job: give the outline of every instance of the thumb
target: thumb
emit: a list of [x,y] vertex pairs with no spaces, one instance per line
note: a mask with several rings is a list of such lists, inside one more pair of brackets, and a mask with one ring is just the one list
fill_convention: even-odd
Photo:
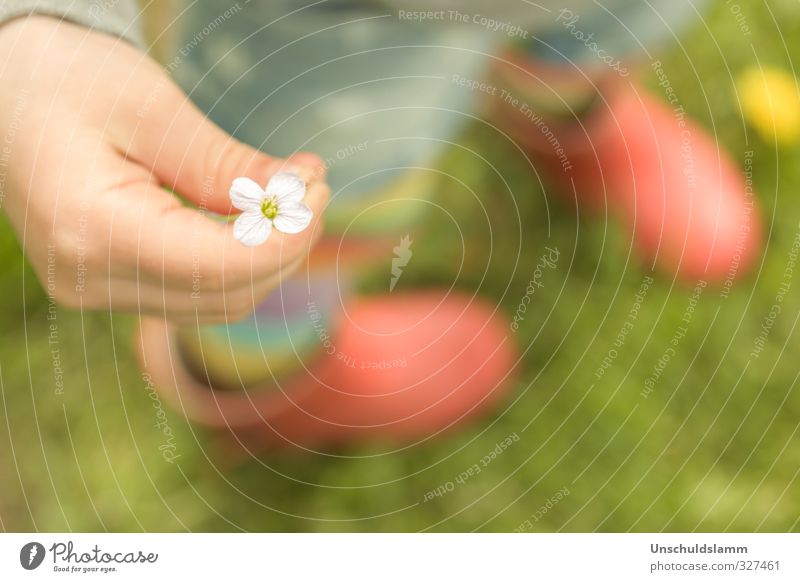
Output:
[[264,186],[277,171],[288,170],[298,173],[306,182],[324,177],[324,164],[318,156],[310,153],[299,153],[287,159],[272,157],[236,140],[205,117],[182,91],[165,75],[159,82],[162,87],[154,89],[162,94],[157,107],[137,111],[137,118],[128,132],[126,143],[118,144],[128,157],[151,170],[161,184],[172,189],[198,206],[220,214],[228,214],[236,211],[231,205],[228,193],[232,180],[244,175]]

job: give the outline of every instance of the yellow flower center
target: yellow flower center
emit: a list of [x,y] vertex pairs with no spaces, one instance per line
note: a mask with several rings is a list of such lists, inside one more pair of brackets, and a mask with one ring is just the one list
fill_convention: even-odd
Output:
[[261,203],[261,212],[267,219],[272,220],[277,216],[278,212],[278,208],[275,197],[271,197],[269,198],[265,198]]

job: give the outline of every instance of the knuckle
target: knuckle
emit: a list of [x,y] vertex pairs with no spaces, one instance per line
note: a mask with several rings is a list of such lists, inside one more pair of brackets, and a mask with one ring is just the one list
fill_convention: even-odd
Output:
[[[222,184],[224,174],[227,164],[229,158],[230,140],[226,140],[220,132],[215,131],[214,136],[205,150],[202,168],[194,172],[192,177],[193,189],[198,192],[203,191],[210,187],[215,193]],[[208,186],[205,182],[209,182]]]
[[231,180],[238,176],[246,174],[258,181],[263,180],[269,175],[274,161],[267,156],[231,137],[219,130],[206,151],[205,168],[209,169],[210,177],[214,184],[215,191],[227,189]]

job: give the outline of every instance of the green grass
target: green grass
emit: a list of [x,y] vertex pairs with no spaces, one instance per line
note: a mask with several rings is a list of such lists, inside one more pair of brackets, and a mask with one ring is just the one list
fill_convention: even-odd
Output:
[[[0,312],[0,467],[0,528],[7,530],[256,530],[265,531],[510,530],[517,527],[566,486],[570,492],[532,525],[535,531],[800,530],[800,473],[797,316],[800,311],[800,282],[795,280],[759,359],[748,356],[774,298],[800,218],[800,167],[797,148],[778,150],[743,128],[729,75],[757,62],[723,3],[700,25],[660,57],[684,107],[706,127],[714,127],[722,143],[741,164],[744,150],[754,149],[755,180],[769,242],[762,262],[724,299],[711,287],[702,294],[686,337],[647,399],[639,394],[682,319],[692,290],[656,275],[635,325],[606,374],[599,380],[593,375],[612,345],[647,271],[629,255],[627,236],[612,220],[580,218],[551,195],[549,205],[513,149],[478,123],[469,129],[442,164],[470,186],[493,211],[488,225],[475,201],[444,180],[439,200],[466,231],[469,261],[456,284],[514,312],[546,243],[561,250],[559,267],[544,274],[544,283],[515,338],[526,354],[507,401],[495,414],[460,432],[386,456],[379,444],[343,451],[341,456],[304,458],[270,457],[224,472],[214,457],[211,435],[167,411],[181,457],[177,465],[164,462],[157,448],[164,441],[131,348],[135,322],[130,316],[58,311],[58,343],[67,388],[55,396],[48,333],[48,302],[4,219],[0,226],[0,283],[5,309]],[[742,2],[760,62],[790,68],[800,55],[800,29],[794,2],[770,3],[779,28],[767,10]],[[448,225],[433,216],[415,241],[415,255],[402,283],[423,286],[451,283],[460,253]],[[515,431],[521,438],[481,472],[445,495],[424,502],[425,493],[449,482]],[[520,238],[513,203],[500,179],[475,162],[471,149],[486,157],[508,181],[526,228]],[[658,92],[652,74],[645,81]]]

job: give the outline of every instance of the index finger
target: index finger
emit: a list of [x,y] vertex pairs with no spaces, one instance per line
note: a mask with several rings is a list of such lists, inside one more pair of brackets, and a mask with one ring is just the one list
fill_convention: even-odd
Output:
[[[280,274],[283,266],[288,266],[309,253],[322,231],[322,215],[329,197],[329,188],[324,182],[315,181],[308,184],[304,202],[312,209],[313,217],[307,228],[296,234],[285,234],[274,228],[265,244],[248,248],[233,237],[233,222],[224,222],[204,211],[175,204],[162,205],[154,212],[145,201],[141,209],[117,214],[121,219],[114,228],[118,230],[117,236],[112,237],[112,245],[126,245],[129,251],[117,256],[133,255],[138,271],[142,274],[172,288],[189,289],[197,293],[207,290],[217,292],[224,289],[235,289],[261,283]],[[140,201],[154,195],[152,191],[145,196],[140,190],[134,194]],[[170,196],[161,189],[156,195]],[[136,249],[135,253],[129,253],[132,243]]]

